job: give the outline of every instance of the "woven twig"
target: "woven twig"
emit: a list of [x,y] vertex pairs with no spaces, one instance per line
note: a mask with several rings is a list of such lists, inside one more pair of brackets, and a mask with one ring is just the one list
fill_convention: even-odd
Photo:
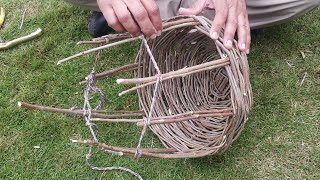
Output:
[[[21,107],[54,112],[68,113],[85,117],[87,122],[122,123],[133,123],[143,128],[137,148],[129,147],[117,147],[104,144],[95,140],[73,140],[74,143],[86,144],[99,149],[105,152],[132,157],[179,158],[195,158],[224,152],[240,134],[247,120],[247,116],[252,103],[252,93],[249,78],[249,68],[246,55],[239,51],[236,40],[233,48],[229,50],[224,47],[222,42],[223,32],[216,41],[210,39],[209,34],[211,26],[211,21],[203,17],[191,16],[178,16],[163,22],[163,34],[155,39],[146,39],[142,36],[133,38],[129,34],[109,35],[81,43],[95,44],[100,43],[111,43],[85,51],[59,61],[58,64],[68,61],[77,57],[125,43],[142,39],[142,44],[134,63],[110,70],[91,76],[81,83],[89,84],[97,80],[117,75],[130,71],[134,72],[134,79],[118,79],[116,83],[137,85],[118,94],[122,95],[128,92],[136,91],[139,98],[139,106],[141,110],[134,112],[118,112],[124,114],[103,114],[101,110],[91,110],[88,115],[85,111],[60,109],[20,103]],[[156,134],[165,147],[161,149],[140,147],[144,134],[149,127]]]

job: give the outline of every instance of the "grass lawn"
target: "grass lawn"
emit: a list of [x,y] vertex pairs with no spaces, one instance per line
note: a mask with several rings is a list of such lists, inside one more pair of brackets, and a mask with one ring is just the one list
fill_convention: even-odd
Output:
[[[81,106],[83,102],[82,96],[83,86],[78,84],[90,71],[94,56],[90,55],[59,66],[55,65],[58,60],[88,48],[88,46],[75,46],[76,41],[90,39],[86,26],[89,12],[66,4],[62,1],[50,0],[44,1],[2,0],[0,6],[5,6],[8,14],[5,24],[0,30],[0,37],[9,40],[32,32],[41,26],[44,35],[37,39],[6,51],[0,51],[0,179],[129,179],[133,177],[120,171],[104,172],[93,171],[85,165],[85,157],[88,147],[71,143],[70,138],[86,139],[90,137],[83,120],[66,118],[64,115],[24,110],[17,107],[17,101],[22,101],[51,106],[69,108],[75,105]],[[245,129],[240,137],[224,155],[193,159],[172,160],[150,159],[133,160],[97,153],[92,162],[99,166],[110,166],[115,165],[128,167],[138,172],[146,179],[282,179],[286,178],[301,179],[320,179],[320,29],[320,8],[295,21],[267,29],[253,36],[251,53],[249,59],[254,97],[255,102]],[[132,146],[136,144],[139,134],[138,129],[127,125],[113,125],[105,124],[100,126],[100,132],[103,141],[110,144]],[[135,43],[105,51],[99,71],[122,65],[132,61],[138,47]],[[115,96],[125,87],[117,86],[111,80],[99,83],[108,94],[108,109],[133,109],[137,100],[133,95],[121,97]],[[160,145],[154,136],[149,134],[146,141]],[[26,8],[26,14],[23,28],[19,29],[21,17]],[[306,73],[305,81],[300,84]],[[306,55],[302,58],[301,52]]]

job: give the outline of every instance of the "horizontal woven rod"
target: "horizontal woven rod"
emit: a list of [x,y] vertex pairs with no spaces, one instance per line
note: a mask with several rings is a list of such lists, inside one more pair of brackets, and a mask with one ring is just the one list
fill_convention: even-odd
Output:
[[106,40],[92,41],[81,41],[77,42],[77,45],[88,44],[95,44],[108,43],[108,42],[107,38]]
[[[106,145],[105,143],[96,143],[91,140],[71,140],[71,142],[81,144],[85,144],[93,146],[100,148],[109,150],[118,152],[122,152],[119,154],[127,153],[134,154],[136,150],[136,148],[119,147],[115,146]],[[140,148],[139,150],[143,152],[144,153],[173,153],[178,152],[173,148]]]
[[[225,63],[230,63],[229,58],[226,57],[226,58],[219,59],[193,66],[169,72],[161,75],[163,79],[164,78],[178,75],[180,76],[182,74],[191,72],[211,66],[213,66]],[[158,76],[154,76],[150,77],[142,78],[124,79],[118,79],[117,82],[119,84],[134,84],[147,83],[151,81],[156,81],[157,77]]]
[[[54,108],[45,106],[35,105],[23,102],[18,102],[18,105],[19,107],[29,109],[42,111],[56,113],[70,114],[71,115],[84,116],[84,114],[82,110],[74,110],[58,108]],[[92,117],[101,118],[111,118],[126,117],[130,117],[134,115],[132,114],[115,114],[109,115],[92,112],[91,115]]]
[[[157,148],[159,150],[156,152],[151,152],[143,151],[144,148],[140,148],[141,153],[141,157],[147,157],[152,158],[150,157],[156,158],[171,159],[190,158],[194,158],[203,157],[208,155],[215,151],[215,150],[220,148],[225,145],[225,141],[226,137],[224,136],[222,140],[223,141],[219,146],[211,147],[209,147],[213,149],[212,150],[204,152],[197,152],[197,151],[189,153],[177,152],[176,150],[174,153],[171,147],[167,153],[165,149],[164,152],[160,152],[163,151]],[[130,148],[111,146],[107,145],[103,143],[94,143],[93,141],[89,140],[82,140],[84,141],[76,140],[71,140],[73,143],[84,144],[96,147],[101,149],[105,149],[118,152],[124,156],[135,157],[136,149],[134,148]]]
[[[174,153],[178,151],[173,148],[140,148],[141,151],[152,153]],[[128,148],[130,150],[134,150],[135,152],[136,148]]]
[[[107,35],[92,39],[92,41],[80,41],[76,44],[94,44],[107,43],[111,40],[124,39],[131,37],[132,36],[128,33],[125,33],[121,34],[111,34]],[[183,19],[171,22],[167,22],[163,23],[163,29],[166,29],[172,26],[180,25],[180,24],[193,22],[194,23],[199,23],[193,18],[186,18],[188,19]]]
[[113,40],[125,39],[128,38],[133,37],[128,33],[124,33],[120,34],[110,34],[96,38],[95,38],[90,41],[80,41],[76,44],[78,45],[83,44],[95,44],[108,43]]
[[102,50],[108,48],[118,45],[125,43],[134,41],[140,39],[140,35],[139,37],[135,37],[127,39],[126,39],[119,41],[109,44],[95,48],[84,51],[74,55],[61,60],[57,63],[58,65],[65,62],[78,57],[94,52]]
[[101,73],[96,74],[95,77],[98,78],[109,76],[115,75],[116,74],[121,73],[126,70],[132,70],[130,69],[139,67],[139,64],[137,63],[133,63],[135,64],[130,64],[119,67],[111,70],[105,71]]
[[[151,120],[149,125],[161,124],[165,124],[181,122],[184,121],[197,119],[201,118],[210,117],[223,117],[232,116],[235,114],[232,112],[228,112],[226,113],[220,113],[202,114],[194,114],[187,117],[178,118],[174,119],[167,119]],[[137,126],[141,127],[145,125],[143,124],[146,122],[141,121],[139,122],[137,122]]]
[[99,41],[103,40],[105,41],[106,39],[110,40],[123,39],[133,37],[128,33],[123,33],[119,34],[108,34],[100,37],[94,38],[93,37],[92,41]]
[[131,113],[144,114],[144,111],[142,110],[92,110],[92,112],[107,113]]
[[[164,78],[161,79],[161,82],[169,79],[180,77],[185,77],[185,76],[200,72],[208,70],[215,69],[219,67],[223,67],[230,64],[230,62],[225,62],[227,63],[220,64],[213,66],[206,67],[202,69],[200,69],[190,72],[183,74],[179,74],[172,76],[171,76]],[[121,96],[125,94],[141,88],[143,88],[145,87],[156,83],[156,81],[152,81],[144,84],[138,85],[134,87],[124,91],[123,90],[120,94],[119,92],[119,96]]]
[[[169,116],[155,117],[151,119],[151,125],[154,124],[162,124],[178,122],[205,117],[222,117],[229,116],[233,115],[232,108],[228,108],[226,109],[216,109],[205,111],[191,111],[179,114]],[[122,122],[127,123],[137,123],[138,126],[143,126],[144,122],[144,119],[109,119],[95,118],[90,119],[94,122],[101,122],[120,123]]]
[[[105,77],[114,76],[125,72],[134,70],[138,68],[139,66],[139,64],[137,63],[133,63],[135,64],[130,64],[126,65],[113,69],[105,71],[101,73],[99,73],[95,75],[95,79],[98,80],[105,78]],[[87,82],[87,80],[83,81],[81,81],[80,84],[83,84]]]
[[[158,124],[162,124],[178,122],[204,117],[213,117],[230,116],[234,114],[232,113],[218,113],[220,112],[214,113],[201,115],[201,113],[205,113],[203,111],[199,113],[195,112],[188,112],[195,115],[193,115],[186,117],[173,119],[174,117],[178,117],[177,115],[157,118],[152,119],[151,124],[149,125]],[[107,118],[128,117],[134,116],[134,114],[116,114],[108,115],[96,113],[92,112],[94,113],[91,113],[92,117],[101,118],[105,118],[103,119],[94,119],[91,121],[100,122],[130,122],[137,123],[138,126],[142,126],[144,124],[144,120],[142,119],[104,119]],[[42,111],[57,113],[69,114],[74,115],[83,116],[83,111],[79,111],[79,110],[76,111],[68,109],[54,108],[36,105],[33,105],[28,103],[22,102],[18,102],[18,106],[24,108]],[[186,115],[189,113],[183,113]]]
[[[63,59],[58,61],[57,64],[60,65],[60,64],[70,60],[87,54],[111,47],[125,43],[133,41],[140,39],[140,36],[136,37],[134,37],[126,39],[109,44],[95,48],[84,51],[69,57]],[[201,24],[198,22],[191,22],[187,23],[180,24],[173,26],[166,28],[168,29],[163,29],[163,33],[164,32],[174,29],[189,26],[195,26]]]
[[198,22],[187,22],[189,23],[185,23],[172,26],[165,29],[164,28],[162,32],[170,31],[171,30],[184,27],[193,26],[200,25],[200,23]]
[[94,122],[103,122],[118,123],[137,123],[143,121],[143,119],[109,119],[95,118],[91,118],[91,121]]
[[196,22],[194,18],[185,18],[187,19],[183,19],[169,22],[164,22],[163,25],[163,29],[165,29],[169,27],[184,23],[192,22]]
[[200,111],[190,111],[182,113],[169,116],[164,116],[152,118],[153,120],[166,119],[171,118],[175,118],[183,116],[185,116],[197,114],[201,114],[216,113],[223,113],[233,111],[233,109],[231,108],[226,108],[224,109],[215,109]]

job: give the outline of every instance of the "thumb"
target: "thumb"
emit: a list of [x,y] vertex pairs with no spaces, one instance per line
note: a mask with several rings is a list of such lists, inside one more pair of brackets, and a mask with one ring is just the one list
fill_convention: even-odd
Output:
[[198,0],[192,4],[189,8],[180,8],[178,12],[179,15],[196,15],[200,13],[205,7],[206,5],[206,1],[208,0]]

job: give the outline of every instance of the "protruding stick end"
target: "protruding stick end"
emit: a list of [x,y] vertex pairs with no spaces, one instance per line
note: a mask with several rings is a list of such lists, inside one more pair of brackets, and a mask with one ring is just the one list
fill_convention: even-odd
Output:
[[77,143],[79,141],[77,140],[71,139],[69,140],[73,143]]
[[117,84],[121,84],[124,80],[125,79],[118,79],[116,80]]

